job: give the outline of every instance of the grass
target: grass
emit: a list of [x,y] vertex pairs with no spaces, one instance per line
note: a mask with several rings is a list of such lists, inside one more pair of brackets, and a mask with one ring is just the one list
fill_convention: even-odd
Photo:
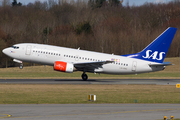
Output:
[[[112,85],[63,85],[59,84],[57,85],[35,84],[20,84],[22,85],[16,84],[0,84],[0,104],[49,104],[47,103],[57,104],[61,103],[64,104],[75,103],[73,104],[82,103],[134,103],[136,99],[138,103],[180,103],[180,89],[178,89],[174,86],[168,85]],[[21,79],[26,78],[24,79],[33,78],[47,78],[76,79],[80,79],[82,72],[67,73],[57,72],[53,70],[52,66],[34,66],[30,67],[25,67],[22,70],[16,67],[12,68],[0,68],[0,78],[3,79],[14,78]],[[150,73],[135,75],[108,75],[104,74],[98,75],[99,74],[88,73],[89,79],[119,79],[123,78],[142,79],[152,79],[156,78],[157,79],[180,78],[180,58],[168,58],[164,61],[169,61],[176,65],[172,66],[168,66],[164,71],[158,72]],[[94,94],[98,97],[96,102],[88,102],[88,94]]]
[[[0,77],[1,79],[16,78],[22,79],[25,78],[60,78],[81,79],[80,75],[81,77],[82,72],[66,73],[54,71],[52,66],[34,66],[30,67],[25,67],[22,69],[17,68],[19,67],[9,68],[1,68],[0,71]],[[89,79],[110,79],[108,78],[112,79],[131,78],[141,78],[152,79],[157,78],[155,79],[173,78],[180,78],[180,58],[176,57],[178,58],[168,58],[164,60],[167,61],[168,61],[176,65],[171,66],[167,66],[167,68],[163,71],[149,73],[134,75],[113,75],[101,74],[87,73],[89,77]]]
[[[0,94],[1,98],[0,100],[0,104],[68,104],[89,103],[135,103],[135,100],[137,100],[137,103],[180,103],[180,89],[177,89],[174,84],[174,86],[170,85],[59,85],[53,85],[39,84],[41,85],[35,84],[34,85],[24,84],[20,85],[16,84],[0,84]],[[98,97],[96,102],[92,102],[88,101],[88,95],[90,94],[94,94]]]

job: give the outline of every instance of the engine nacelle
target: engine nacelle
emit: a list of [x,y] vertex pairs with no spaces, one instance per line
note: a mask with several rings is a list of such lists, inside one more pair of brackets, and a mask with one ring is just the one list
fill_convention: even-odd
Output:
[[55,61],[54,66],[54,70],[64,72],[72,73],[73,71],[74,65],[70,63],[59,61]]

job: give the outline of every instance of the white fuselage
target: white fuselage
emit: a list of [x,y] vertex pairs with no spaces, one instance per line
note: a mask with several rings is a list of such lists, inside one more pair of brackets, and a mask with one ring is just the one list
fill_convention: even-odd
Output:
[[14,45],[20,47],[18,48],[14,48],[10,47],[3,50],[4,53],[14,59],[16,59],[22,61],[36,63],[53,66],[56,60],[57,61],[63,61],[69,63],[75,64],[76,63],[87,63],[101,61],[113,61],[115,62],[111,63],[104,64],[93,71],[86,71],[89,72],[105,73],[110,74],[132,74],[150,72],[162,70],[164,69],[164,66],[162,66],[150,67],[149,64],[156,64],[156,63],[148,61],[137,59],[125,57],[117,55],[109,54],[94,52],[83,50],[69,48],[61,47],[56,46],[39,44],[29,43],[23,43],[22,44],[18,44]]

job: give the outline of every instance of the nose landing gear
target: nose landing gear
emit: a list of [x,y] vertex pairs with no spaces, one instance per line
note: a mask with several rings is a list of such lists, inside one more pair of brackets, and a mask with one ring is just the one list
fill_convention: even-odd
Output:
[[20,64],[19,68],[22,69],[23,69],[23,64]]

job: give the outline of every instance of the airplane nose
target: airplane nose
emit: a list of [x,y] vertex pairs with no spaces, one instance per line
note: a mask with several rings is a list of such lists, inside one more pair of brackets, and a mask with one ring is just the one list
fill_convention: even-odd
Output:
[[7,54],[9,50],[6,48],[1,51],[5,54]]

